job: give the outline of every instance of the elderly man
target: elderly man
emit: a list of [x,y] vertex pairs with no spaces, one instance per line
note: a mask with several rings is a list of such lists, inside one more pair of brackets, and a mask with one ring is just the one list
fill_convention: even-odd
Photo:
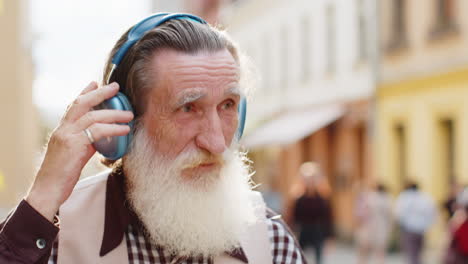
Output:
[[[100,87],[92,81],[69,107],[59,125],[51,135],[44,160],[26,197],[4,222],[0,235],[0,263],[305,263],[302,251],[285,225],[267,209],[258,193],[251,190],[250,175],[245,156],[238,151],[237,136],[242,135],[242,112],[237,109],[244,99],[245,89],[241,58],[236,47],[226,34],[212,27],[199,18],[186,14],[157,14],[143,20],[123,35],[111,52],[104,74],[106,82]],[[96,150],[108,158],[105,164],[112,166],[112,170],[78,182],[80,172]]]

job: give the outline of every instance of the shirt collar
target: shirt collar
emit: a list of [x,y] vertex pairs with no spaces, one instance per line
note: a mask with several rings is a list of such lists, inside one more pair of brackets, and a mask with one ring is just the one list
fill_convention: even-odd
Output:
[[[105,215],[104,232],[103,239],[100,250],[100,256],[102,257],[117,247],[121,243],[128,226],[130,223],[138,225],[140,223],[137,216],[129,207],[124,190],[125,182],[124,172],[122,166],[118,166],[112,170],[108,177],[106,185]],[[242,248],[240,247],[226,254],[243,262],[248,263],[247,258]]]

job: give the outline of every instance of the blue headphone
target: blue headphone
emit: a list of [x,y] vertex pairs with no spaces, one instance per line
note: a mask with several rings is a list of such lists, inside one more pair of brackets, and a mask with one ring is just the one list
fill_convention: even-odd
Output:
[[[112,60],[112,67],[106,79],[106,83],[108,84],[113,73],[123,59],[126,53],[137,41],[141,39],[146,32],[160,25],[169,20],[176,19],[181,19],[190,20],[202,24],[207,24],[207,22],[200,18],[191,14],[173,13],[156,13],[144,19],[134,26],[128,34],[126,41],[115,54]],[[98,152],[108,159],[115,160],[119,159],[125,155],[128,149],[133,136],[134,122],[132,121],[128,124],[130,127],[130,132],[124,136],[117,136],[108,138],[104,138],[94,143],[93,145]],[[127,97],[119,91],[117,95],[105,101],[94,109],[111,109],[129,111],[134,111]],[[238,107],[239,123],[236,133],[237,140],[239,140],[242,136],[245,124],[247,103],[245,98],[242,96]],[[125,90],[122,86],[121,91]]]

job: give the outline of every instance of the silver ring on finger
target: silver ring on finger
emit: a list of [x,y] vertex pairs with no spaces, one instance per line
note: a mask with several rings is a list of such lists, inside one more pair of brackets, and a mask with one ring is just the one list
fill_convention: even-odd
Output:
[[86,135],[91,144],[93,144],[95,141],[93,136],[91,132],[87,127],[85,130],[84,128],[84,132]]

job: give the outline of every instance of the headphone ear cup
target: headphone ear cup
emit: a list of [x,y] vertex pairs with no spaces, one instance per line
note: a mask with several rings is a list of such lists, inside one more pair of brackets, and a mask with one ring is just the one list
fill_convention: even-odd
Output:
[[241,97],[241,99],[238,106],[238,127],[236,133],[236,139],[239,141],[241,138],[242,137],[245,125],[246,116],[247,108],[247,102],[245,97]]
[[[115,160],[119,159],[125,155],[128,149],[133,136],[133,132],[134,120],[127,124],[130,126],[130,131],[127,135],[103,138],[93,144],[94,148],[107,159]],[[111,98],[105,101],[93,109],[106,109],[113,110],[134,111],[127,97],[123,94],[119,92],[118,94]]]

